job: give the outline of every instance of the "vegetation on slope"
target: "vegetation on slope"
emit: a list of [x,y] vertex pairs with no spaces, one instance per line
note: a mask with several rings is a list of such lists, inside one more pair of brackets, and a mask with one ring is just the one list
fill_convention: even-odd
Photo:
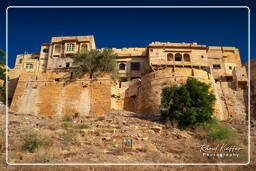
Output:
[[169,120],[177,122],[179,127],[183,129],[196,127],[196,124],[206,122],[212,119],[213,110],[213,106],[215,99],[215,95],[210,92],[209,91],[210,86],[206,84],[199,81],[194,78],[189,78],[185,85],[179,86],[165,87],[162,91],[162,95],[161,104],[164,109],[162,113],[163,118]]

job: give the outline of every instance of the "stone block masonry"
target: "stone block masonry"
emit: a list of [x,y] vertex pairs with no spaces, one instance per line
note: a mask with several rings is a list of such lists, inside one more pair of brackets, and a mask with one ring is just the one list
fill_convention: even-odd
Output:
[[[13,97],[13,101],[11,105],[10,110],[12,112],[24,114],[37,114],[46,116],[53,115],[72,115],[76,113],[82,115],[96,115],[104,113],[109,112],[111,107],[111,102],[110,98],[111,94],[111,81],[109,77],[103,78],[99,78],[96,80],[82,79],[69,82],[61,81],[57,81],[46,74],[41,74],[37,80],[31,78],[29,74],[23,74],[20,78],[15,93]],[[45,77],[52,78],[47,80],[43,79]]]
[[[8,98],[11,103],[10,111],[18,113],[27,113],[45,115],[66,115],[70,114],[91,115],[95,115],[108,113],[111,109],[118,110],[126,110],[144,114],[159,113],[162,87],[167,86],[180,85],[185,83],[189,77],[194,77],[201,81],[211,85],[211,89],[216,96],[217,100],[214,106],[214,116],[221,120],[233,119],[238,120],[245,120],[248,112],[247,109],[248,81],[246,69],[241,63],[239,49],[234,47],[198,45],[197,43],[153,42],[142,48],[124,48],[120,49],[112,48],[113,52],[116,53],[116,65],[119,75],[118,83],[115,83],[111,80],[109,75],[104,77],[91,80],[86,76],[80,79],[73,79],[73,73],[76,67],[71,57],[74,53],[82,53],[88,50],[96,49],[96,46],[93,34],[88,36],[79,36],[53,37],[49,43],[43,43],[39,52],[28,54],[18,54],[15,63],[15,67],[8,72],[9,79],[8,88]],[[255,99],[255,79],[251,79],[251,84],[251,99]],[[255,110],[255,101],[251,104],[252,114]],[[253,76],[255,72],[251,72],[251,78],[256,78]],[[250,66],[255,66],[253,61]]]

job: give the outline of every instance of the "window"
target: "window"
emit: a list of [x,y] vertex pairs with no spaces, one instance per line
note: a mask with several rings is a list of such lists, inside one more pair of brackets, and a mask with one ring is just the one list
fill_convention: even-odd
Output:
[[73,43],[68,43],[66,49],[66,51],[74,51],[75,49],[75,44]]
[[43,49],[44,54],[45,53],[49,53],[48,52],[49,49],[45,49],[47,48]]
[[153,52],[153,49],[150,49],[151,52]]
[[189,62],[190,60],[190,55],[188,54],[184,54],[184,61],[185,61]]
[[83,52],[87,51],[88,47],[86,44],[82,44],[81,47],[81,52]]
[[60,68],[63,66],[59,65]]
[[126,82],[128,80],[127,77],[121,77],[120,80],[122,82]]
[[122,64],[119,64],[119,70],[125,70],[126,66],[124,63],[120,63]]
[[26,64],[26,69],[33,69],[33,64]]
[[21,64],[23,60],[21,59],[19,59],[19,64]]
[[178,54],[175,54],[175,61],[182,61],[182,55],[180,53],[176,53]]
[[173,54],[169,53],[168,55],[167,53],[167,60],[169,61],[173,61]]
[[39,57],[37,56],[33,58],[39,60]]
[[55,45],[54,50],[55,53],[60,53],[61,49],[61,46],[59,45]]
[[219,64],[213,64],[213,68],[216,69],[221,69],[221,65]]
[[229,70],[232,70],[232,66],[229,66]]
[[132,62],[131,65],[131,70],[140,70],[140,63],[138,62]]
[[233,77],[231,76],[226,76],[225,79],[226,77],[226,81],[230,82],[233,81]]
[[70,63],[66,63],[66,68],[69,68],[70,67]]
[[203,54],[202,56],[201,54],[201,58],[204,58]]

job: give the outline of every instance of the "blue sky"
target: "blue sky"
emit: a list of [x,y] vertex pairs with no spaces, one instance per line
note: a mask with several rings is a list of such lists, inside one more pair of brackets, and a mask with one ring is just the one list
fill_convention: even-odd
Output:
[[94,35],[97,48],[101,48],[106,47],[110,48],[114,47],[118,48],[127,47],[145,47],[153,41],[167,42],[196,42],[199,44],[214,46],[233,46],[239,48],[241,57],[243,62],[247,61],[248,55],[248,12],[246,8],[241,9],[237,8],[234,9],[230,8],[219,9],[213,8],[201,9],[176,9],[172,8],[164,9],[155,8],[145,9],[73,9],[68,8],[62,9],[22,9],[9,9],[9,16],[8,20],[9,24],[8,36],[9,46],[9,66],[13,67],[15,61],[16,55],[26,51],[30,53],[39,51],[41,43],[50,42],[50,37],[57,36],[90,35]]

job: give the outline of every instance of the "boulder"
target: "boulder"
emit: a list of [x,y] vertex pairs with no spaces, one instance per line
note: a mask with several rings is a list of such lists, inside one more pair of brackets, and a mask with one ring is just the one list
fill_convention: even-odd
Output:
[[162,127],[158,126],[155,126],[150,128],[155,132],[160,133],[162,131]]

